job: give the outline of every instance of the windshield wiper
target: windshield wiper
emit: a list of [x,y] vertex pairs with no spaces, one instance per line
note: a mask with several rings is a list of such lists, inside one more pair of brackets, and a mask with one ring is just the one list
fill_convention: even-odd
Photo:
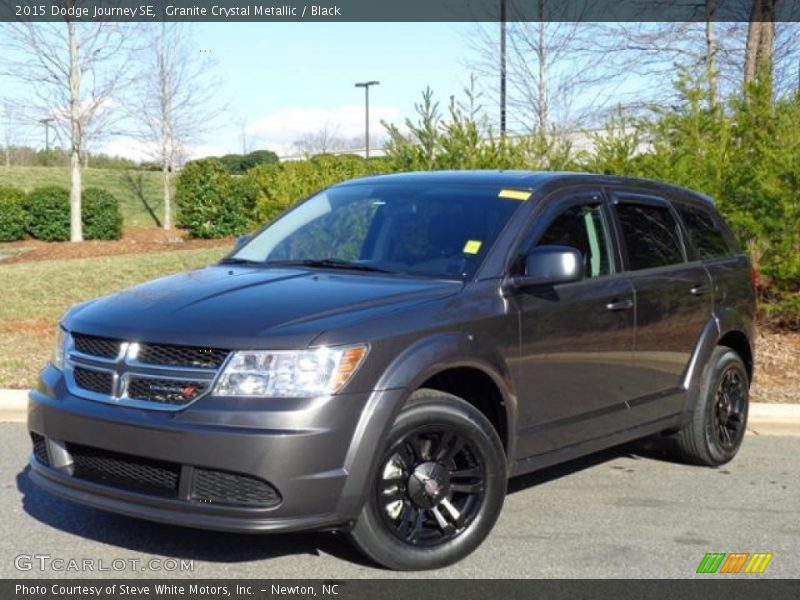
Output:
[[273,266],[298,266],[313,267],[337,269],[386,273],[394,273],[391,270],[357,262],[334,258],[328,258],[324,259],[283,260],[271,261],[267,261],[266,265]]

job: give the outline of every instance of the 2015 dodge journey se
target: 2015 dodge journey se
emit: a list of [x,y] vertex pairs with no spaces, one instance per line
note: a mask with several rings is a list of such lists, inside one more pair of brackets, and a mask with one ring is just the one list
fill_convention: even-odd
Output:
[[717,466],[733,458],[744,438],[753,365],[754,292],[749,263],[709,199],[693,191],[642,180],[582,174],[477,171],[403,174],[369,177],[335,185],[296,205],[256,234],[241,240],[231,254],[212,267],[166,277],[72,307],[58,324],[55,350],[30,397],[28,424],[33,443],[30,478],[47,491],[98,508],[167,523],[238,532],[278,532],[314,529],[346,531],[367,556],[389,569],[439,568],[467,556],[490,533],[502,507],[508,478],[634,439],[659,434],[689,462]]

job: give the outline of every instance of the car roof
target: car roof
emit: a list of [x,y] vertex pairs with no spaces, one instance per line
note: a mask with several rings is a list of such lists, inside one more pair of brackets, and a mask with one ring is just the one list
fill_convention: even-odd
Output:
[[487,170],[446,170],[444,171],[420,171],[368,176],[342,182],[336,186],[366,185],[382,183],[392,184],[473,185],[519,188],[534,190],[553,183],[576,184],[619,185],[638,186],[665,191],[682,192],[709,203],[713,204],[713,199],[701,193],[682,187],[653,180],[640,178],[577,172],[557,171]]

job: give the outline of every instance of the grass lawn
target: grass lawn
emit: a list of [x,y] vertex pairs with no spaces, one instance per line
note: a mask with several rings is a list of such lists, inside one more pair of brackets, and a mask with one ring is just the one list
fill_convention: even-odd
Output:
[[63,260],[59,260],[0,265],[0,279],[3,291],[0,308],[0,388],[24,388],[33,385],[38,371],[49,358],[54,324],[68,307],[75,303],[109,293],[160,276],[213,263],[224,255],[229,249],[220,247],[199,249]]
[[[119,200],[125,227],[149,227],[156,224],[148,210],[148,206],[159,219],[163,216],[163,208],[160,172],[117,169],[90,169],[83,169],[83,187],[97,187],[107,190]],[[0,167],[0,185],[16,187],[25,191],[30,191],[38,186],[57,185],[70,188],[69,171],[67,167]]]

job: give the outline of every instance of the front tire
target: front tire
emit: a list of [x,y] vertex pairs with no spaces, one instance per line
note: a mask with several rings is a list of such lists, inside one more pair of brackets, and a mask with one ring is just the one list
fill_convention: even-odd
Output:
[[505,452],[496,431],[484,415],[474,407],[458,397],[434,390],[421,389],[414,393],[397,418],[387,438],[367,499],[350,537],[362,552],[377,563],[394,570],[419,570],[439,568],[455,563],[474,551],[491,531],[502,508],[507,482]]
[[673,436],[682,459],[687,463],[711,466],[717,466],[727,463],[736,455],[742,443],[746,428],[749,404],[749,381],[746,368],[740,356],[730,348],[719,345],[713,352],[709,362],[700,393],[693,411],[692,419],[689,424]]

